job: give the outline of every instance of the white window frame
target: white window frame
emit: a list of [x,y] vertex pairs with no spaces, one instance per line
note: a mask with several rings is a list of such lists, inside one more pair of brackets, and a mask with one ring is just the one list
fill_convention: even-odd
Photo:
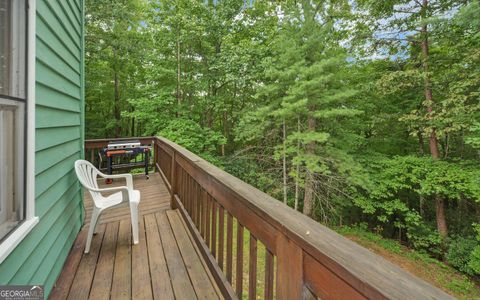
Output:
[[25,154],[26,171],[25,178],[25,195],[26,199],[25,204],[25,218],[20,225],[13,230],[0,244],[0,265],[29,233],[40,220],[35,214],[35,177],[34,173],[35,153],[35,61],[36,57],[35,53],[36,13],[36,0],[27,0],[28,12],[26,17],[28,18],[27,55],[27,97],[27,103],[26,107],[27,115],[27,131]]

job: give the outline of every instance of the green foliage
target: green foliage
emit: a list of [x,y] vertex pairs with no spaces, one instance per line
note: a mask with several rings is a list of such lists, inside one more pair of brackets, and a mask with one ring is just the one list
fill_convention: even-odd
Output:
[[[425,5],[420,1],[327,0],[323,1],[206,1],[184,0],[144,1],[91,1],[86,1],[86,138],[103,138],[119,136],[163,135],[295,208],[302,209],[309,194],[313,199],[312,217],[326,224],[366,224],[361,231],[351,233],[382,244],[395,253],[399,244],[379,237],[393,238],[424,253],[419,259],[445,258],[464,273],[480,273],[480,248],[467,237],[475,235],[471,224],[478,221],[480,197],[480,28],[477,16],[480,9],[478,1],[431,0]],[[444,239],[439,235],[436,199],[443,199],[449,238]],[[471,288],[463,279],[451,280],[445,276],[444,284],[454,289]],[[437,159],[432,159],[431,144],[438,147]],[[432,90],[432,99],[426,100],[426,90]],[[421,51],[425,41],[430,52]],[[367,236],[366,228],[377,233]]]
[[469,260],[468,266],[472,271],[473,273],[480,274],[480,224],[474,224],[474,226],[477,236],[476,234],[476,239],[477,243],[470,255],[470,262]]
[[437,257],[441,257],[443,254],[442,243],[442,239],[438,232],[431,226],[422,222],[418,222],[417,224],[413,225],[407,225],[407,231],[406,235],[411,246],[415,249],[426,252]]
[[448,242],[448,249],[446,253],[446,258],[447,262],[460,271],[466,274],[470,275],[474,275],[474,271],[469,264],[471,260],[471,255],[474,249],[477,245],[477,241],[471,238],[466,238],[459,236],[450,237],[450,239]]
[[347,226],[335,227],[336,231],[343,235],[359,237],[361,239],[366,240],[372,242],[393,253],[401,253],[401,245],[396,241],[388,239],[383,238],[380,234],[372,232],[368,229],[366,223],[359,223],[361,224],[356,224],[352,226]]
[[480,123],[476,121],[470,129],[468,135],[465,139],[465,143],[469,145],[473,148],[474,148],[478,151],[480,151]]
[[131,111],[127,99],[141,97],[142,93],[139,78],[143,79],[145,58],[143,54],[143,49],[148,47],[148,42],[143,34],[145,29],[142,25],[142,15],[145,7],[143,1],[122,1],[90,0],[86,2],[85,51],[85,57],[86,63],[85,67],[86,133],[86,138],[96,138],[117,137],[132,134],[129,119],[121,117],[122,111]]
[[424,212],[433,204],[434,196],[440,195],[450,202],[453,210],[464,202],[475,205],[476,201],[480,201],[480,197],[478,181],[480,177],[480,171],[474,164],[465,162],[461,163],[434,160],[428,157],[400,156],[389,158],[378,156],[373,159],[370,157],[364,160],[364,164],[368,166],[368,170],[372,184],[369,189],[359,193],[359,196],[354,199],[354,205],[360,208],[364,214],[371,216],[370,221],[372,227],[381,226],[385,235],[390,236],[397,234],[404,237],[414,248],[424,250],[436,255],[441,255],[441,239],[432,226],[434,223],[433,214]]
[[158,134],[179,144],[193,152],[201,155],[213,152],[226,142],[224,137],[221,134],[214,132],[207,128],[201,128],[198,123],[190,120],[180,118],[175,120],[170,121]]

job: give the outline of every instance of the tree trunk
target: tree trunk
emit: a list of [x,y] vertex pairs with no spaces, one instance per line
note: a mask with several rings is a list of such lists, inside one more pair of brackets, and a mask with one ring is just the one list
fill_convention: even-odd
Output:
[[419,146],[419,155],[422,156],[424,155],[424,141],[422,132],[419,130],[417,131],[417,135]]
[[446,218],[444,198],[438,195],[435,198],[436,208],[436,212],[437,228],[439,232],[442,237],[446,237],[448,233]]
[[[428,31],[427,24],[423,24],[421,30],[422,40],[421,44],[422,56],[422,64],[424,76],[424,88],[425,98],[427,105],[426,109],[429,114],[431,114],[433,110],[433,96],[429,71],[429,66],[428,62],[429,58],[429,50]],[[437,230],[442,237],[446,237],[448,232],[445,211],[445,202],[442,196],[436,194],[435,198]],[[429,147],[431,156],[435,159],[440,159],[440,154],[438,145],[438,141],[435,128],[432,128],[429,141]],[[426,19],[426,12],[428,4],[428,0],[423,0],[422,5],[422,18]]]
[[424,204],[425,200],[422,194],[421,196],[420,194],[419,199],[419,212],[421,217],[423,218],[424,216]]
[[178,110],[180,109],[181,101],[181,75],[181,62],[180,47],[180,43],[179,34],[177,33],[176,49],[177,69],[177,83],[176,88],[177,108],[177,116],[179,115]]
[[286,123],[284,118],[283,123],[283,169],[283,200],[284,204],[287,204],[287,171],[286,166],[287,168],[286,161]]
[[132,118],[131,121],[131,136],[137,136],[135,132],[135,118]]
[[[305,185],[304,201],[303,214],[312,217],[313,213],[314,197],[314,174],[307,168],[306,172]],[[315,106],[310,104],[309,109],[311,113],[308,118],[308,132],[314,132],[316,128],[316,123],[314,118],[312,115],[315,110]],[[306,146],[306,151],[308,155],[314,155],[316,146],[314,140]]]
[[296,168],[297,170],[297,178],[295,182],[295,192],[294,209],[297,210],[298,210],[299,196],[299,179],[300,173],[299,175],[300,168],[298,164]]
[[121,128],[120,124],[121,120],[120,99],[119,84],[119,80],[117,71],[114,71],[114,107],[115,127],[115,137],[117,138],[121,136]]
[[[295,198],[294,209],[297,210],[298,210],[299,195],[299,191],[300,171],[300,166],[301,165],[297,164],[296,169],[296,175],[297,177],[295,181]],[[300,133],[300,117],[298,117],[297,120],[297,132]],[[299,155],[300,151],[300,141],[298,138],[297,143],[297,155]]]
[[[223,132],[224,137],[228,140],[228,117],[227,112],[225,107],[222,118]],[[224,156],[225,156],[225,144],[222,144],[221,147],[221,155]]]

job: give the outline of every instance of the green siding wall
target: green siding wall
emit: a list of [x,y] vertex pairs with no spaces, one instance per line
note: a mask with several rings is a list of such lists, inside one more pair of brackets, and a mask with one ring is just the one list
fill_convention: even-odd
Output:
[[35,173],[36,180],[35,193],[35,213],[40,219],[38,224],[0,266],[0,284],[44,284],[48,295],[59,274],[75,238],[81,226],[83,215],[82,192],[73,169],[74,161],[83,156],[83,93],[83,0],[38,0],[37,4],[36,31],[36,108]]

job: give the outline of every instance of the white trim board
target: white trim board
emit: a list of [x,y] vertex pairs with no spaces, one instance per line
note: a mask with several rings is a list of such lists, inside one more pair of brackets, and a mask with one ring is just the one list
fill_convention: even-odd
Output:
[[27,15],[28,21],[28,27],[27,48],[28,46],[27,60],[28,64],[27,71],[27,123],[26,160],[25,158],[26,166],[25,182],[26,212],[25,219],[0,245],[0,265],[8,256],[20,243],[36,225],[39,221],[39,217],[35,217],[35,176],[34,172],[35,160],[35,65],[36,55],[35,51],[36,29],[36,0],[28,0],[28,11]]

